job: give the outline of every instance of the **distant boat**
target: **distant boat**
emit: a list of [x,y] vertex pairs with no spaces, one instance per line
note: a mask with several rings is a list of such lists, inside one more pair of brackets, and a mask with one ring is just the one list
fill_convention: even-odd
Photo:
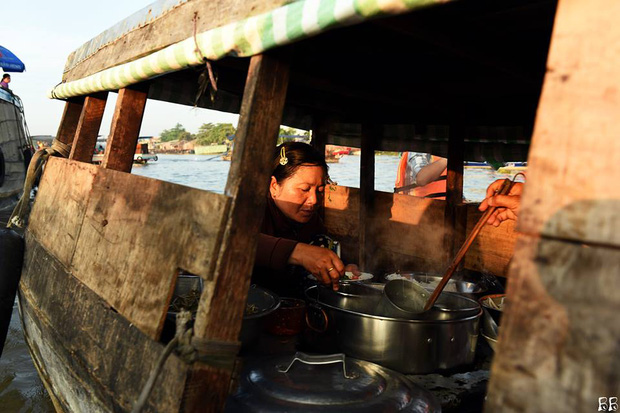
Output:
[[492,167],[489,163],[485,162],[464,161],[464,166],[465,168],[474,169],[492,169]]
[[194,145],[194,153],[197,155],[210,155],[223,154],[228,151],[228,146],[224,144],[219,145]]
[[[139,143],[136,148],[133,161],[134,165],[146,165],[149,161],[154,162],[158,160],[158,156],[154,154],[148,153],[148,143]],[[95,164],[100,164],[103,160],[104,156],[104,152],[93,154],[92,163]]]
[[0,209],[9,207],[14,204],[23,188],[27,167],[33,153],[33,148],[24,116],[24,109],[21,99],[10,91],[0,88],[0,123],[1,127],[0,140]]
[[499,173],[512,173],[523,172],[527,170],[527,162],[509,162],[504,165],[504,166],[499,168],[497,171]]

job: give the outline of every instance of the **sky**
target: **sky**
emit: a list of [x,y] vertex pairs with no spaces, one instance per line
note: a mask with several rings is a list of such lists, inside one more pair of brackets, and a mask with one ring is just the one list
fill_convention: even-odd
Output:
[[[56,135],[64,107],[66,102],[47,98],[48,92],[61,81],[66,59],[72,51],[126,17],[152,3],[148,0],[111,0],[106,2],[87,0],[23,0],[5,3],[0,24],[0,44],[10,50],[26,64],[26,71],[22,73],[11,73],[11,89],[23,100],[27,124],[31,135]],[[157,136],[165,129],[173,128],[178,122],[192,133],[196,133],[202,123],[231,123],[237,125],[237,115],[148,100],[139,136]],[[100,131],[103,136],[108,135],[117,94],[110,93]]]

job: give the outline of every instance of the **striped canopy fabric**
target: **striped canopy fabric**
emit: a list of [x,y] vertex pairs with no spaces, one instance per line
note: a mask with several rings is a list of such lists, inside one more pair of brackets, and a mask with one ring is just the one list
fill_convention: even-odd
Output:
[[[104,91],[116,90],[167,73],[203,64],[205,59],[218,60],[227,56],[247,57],[261,53],[273,48],[307,38],[337,27],[353,24],[376,17],[401,14],[430,5],[448,2],[450,0],[302,0],[291,3],[268,12],[201,33],[151,54],[127,63],[110,68],[78,80],[60,84],[49,93],[51,98],[64,99]],[[136,16],[131,16],[132,20],[136,20]]]

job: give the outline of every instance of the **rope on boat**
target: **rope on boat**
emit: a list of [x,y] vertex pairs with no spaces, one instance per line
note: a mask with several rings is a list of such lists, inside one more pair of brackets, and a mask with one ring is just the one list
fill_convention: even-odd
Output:
[[55,156],[59,155],[68,159],[71,149],[71,145],[66,144],[54,139],[50,148],[39,149],[34,155],[28,167],[22,195],[14,209],[7,223],[7,228],[15,227],[22,228],[24,224],[24,218],[28,211],[31,191],[41,174],[44,166],[50,156]]
[[189,311],[181,310],[177,315],[175,337],[169,342],[160,356],[131,412],[132,413],[140,413],[152,391],[156,380],[160,373],[167,359],[175,349],[178,356],[186,362],[191,363],[196,361],[200,361],[217,368],[233,370],[240,346],[239,342],[227,342],[201,339],[197,337],[193,337],[193,328],[187,328],[188,323],[192,320],[192,316]]

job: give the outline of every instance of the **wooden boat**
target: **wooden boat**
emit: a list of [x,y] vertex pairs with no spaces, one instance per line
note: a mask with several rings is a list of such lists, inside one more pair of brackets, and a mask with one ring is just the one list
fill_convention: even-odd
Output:
[[[269,165],[280,124],[313,131],[314,145],[323,150],[327,143],[361,148],[361,188],[329,187],[325,202],[325,222],[330,234],[341,242],[343,257],[371,273],[396,268],[442,271],[480,215],[476,205],[462,204],[463,160],[527,159],[529,172],[517,233],[512,223],[483,229],[465,259],[464,267],[509,276],[508,307],[504,313],[485,411],[589,411],[604,403],[608,408],[619,389],[616,310],[620,302],[617,285],[620,256],[619,186],[618,95],[620,27],[616,24],[620,3],[608,0],[594,6],[587,0],[471,1],[253,1],[247,2],[188,0],[166,9],[158,2],[131,19],[133,31],[122,22],[69,57],[63,81],[51,95],[67,102],[56,139],[72,146],[69,159],[51,158],[46,166],[26,234],[27,249],[19,298],[25,336],[35,363],[59,411],[130,411],[166,347],[159,339],[177,275],[183,270],[201,276],[205,284],[188,346],[190,358],[174,352],[164,362],[146,406],[153,412],[220,411],[235,380],[239,334],[265,196]],[[129,174],[147,98],[241,113],[225,194],[197,190]],[[374,150],[426,152],[449,158],[446,201],[374,192]],[[100,167],[90,163],[108,91],[119,91],[108,148]],[[218,73],[213,95],[195,101],[199,71]],[[582,159],[600,160],[586,168]]]
[[22,101],[17,95],[7,90],[0,88],[0,210],[9,208],[14,205],[23,187],[27,167],[32,154],[32,143],[27,128]]

